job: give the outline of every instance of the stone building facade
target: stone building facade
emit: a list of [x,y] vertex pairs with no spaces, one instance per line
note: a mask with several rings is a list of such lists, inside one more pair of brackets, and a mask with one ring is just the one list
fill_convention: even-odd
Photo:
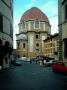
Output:
[[[0,38],[3,42],[3,46],[7,40],[10,44],[12,48],[13,44],[13,0],[0,0]],[[5,68],[9,67],[10,63],[9,64],[9,60],[8,60],[7,64],[3,58],[3,68]],[[2,52],[1,50],[0,52]],[[1,60],[0,62],[1,64]],[[1,58],[0,57],[0,59],[1,59]],[[0,67],[0,69],[1,69],[1,68]]]
[[4,44],[5,41],[9,41],[12,46],[13,44],[13,0],[0,0],[0,40],[1,38]]
[[59,40],[58,35],[59,37],[58,33],[57,33],[53,35],[43,41],[44,43],[43,55],[45,55],[45,56],[54,58],[55,53],[56,53],[58,57],[59,47]]
[[58,0],[58,20],[59,34],[59,60],[66,60],[67,58],[67,0]]
[[39,9],[35,7],[32,7],[32,8],[26,11],[22,16],[20,20],[19,27],[19,34],[15,35],[17,36],[17,51],[18,55],[22,57],[26,57],[30,58],[34,57],[38,55],[42,55],[43,53],[43,40],[50,36],[51,32],[51,26],[49,21],[46,15]]

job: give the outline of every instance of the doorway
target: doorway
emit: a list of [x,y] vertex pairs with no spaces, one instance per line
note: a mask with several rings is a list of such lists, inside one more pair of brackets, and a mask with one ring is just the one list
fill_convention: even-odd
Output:
[[64,41],[64,58],[67,58],[67,38],[65,38]]

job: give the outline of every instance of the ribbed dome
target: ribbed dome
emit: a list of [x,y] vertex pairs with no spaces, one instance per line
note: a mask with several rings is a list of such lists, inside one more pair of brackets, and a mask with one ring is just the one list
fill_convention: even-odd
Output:
[[39,9],[35,7],[32,7],[32,8],[26,11],[22,16],[20,22],[21,23],[24,21],[32,20],[36,20],[37,19],[41,21],[45,21],[49,23],[49,21],[46,15]]

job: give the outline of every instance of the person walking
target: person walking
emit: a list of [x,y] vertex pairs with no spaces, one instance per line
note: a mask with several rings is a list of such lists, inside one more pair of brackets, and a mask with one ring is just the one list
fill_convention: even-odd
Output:
[[4,58],[7,65],[9,58],[10,60],[10,56],[13,51],[13,48],[10,47],[10,43],[7,41],[6,40],[4,47]]
[[32,60],[30,60],[30,65],[32,62]]

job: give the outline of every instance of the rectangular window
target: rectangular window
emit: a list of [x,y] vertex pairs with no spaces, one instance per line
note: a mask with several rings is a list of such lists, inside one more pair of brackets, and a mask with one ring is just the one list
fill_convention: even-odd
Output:
[[65,40],[64,41],[64,58],[67,58],[67,39]]
[[25,48],[25,43],[23,43],[23,48]]
[[67,3],[65,6],[65,19],[67,19]]
[[31,26],[31,29],[34,28],[34,21],[32,21],[30,22]]
[[24,30],[25,28],[25,22],[22,22],[22,26]]
[[50,43],[50,47],[52,47],[52,43]]
[[39,20],[35,20],[35,25],[34,23],[35,27],[34,25],[35,29],[39,29]]
[[17,47],[19,50],[20,46],[20,42],[17,42]]
[[36,39],[40,38],[39,37],[39,35],[36,35]]
[[0,16],[0,30],[2,33],[3,29],[3,18],[1,14]]

